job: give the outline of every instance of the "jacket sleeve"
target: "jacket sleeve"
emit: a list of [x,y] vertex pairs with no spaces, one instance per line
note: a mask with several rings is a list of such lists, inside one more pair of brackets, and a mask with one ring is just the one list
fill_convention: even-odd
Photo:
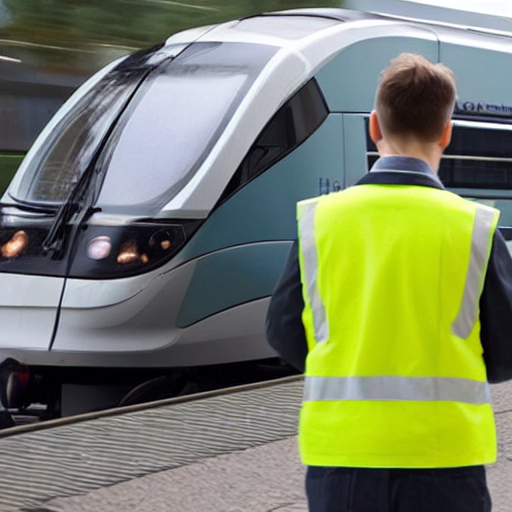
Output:
[[486,366],[488,381],[492,384],[512,379],[512,260],[504,239],[498,229],[495,233],[482,294],[480,301],[481,340],[484,351],[483,355]]
[[302,313],[304,305],[298,258],[298,244],[296,240],[292,246],[282,274],[273,294],[269,306],[266,319],[266,334],[269,344],[275,349],[282,359],[303,373],[305,367],[305,361],[308,350],[304,327],[302,321]]

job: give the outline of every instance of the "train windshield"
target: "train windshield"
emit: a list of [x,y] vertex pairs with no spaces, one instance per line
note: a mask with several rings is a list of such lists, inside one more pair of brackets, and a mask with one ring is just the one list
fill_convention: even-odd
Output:
[[162,60],[168,60],[183,49],[183,45],[176,45],[161,52],[162,44],[149,49],[137,52],[108,66],[88,80],[57,113],[40,135],[27,155],[21,166],[19,183],[14,189],[15,199],[30,203],[44,203],[58,205],[66,200],[99,152],[112,127],[142,81]]
[[140,81],[144,71],[139,68],[135,70],[115,69],[109,73],[94,86],[86,92],[47,135],[37,152],[27,155],[26,169],[16,195],[18,199],[30,202],[61,203],[66,199],[91,161],[115,119]]
[[124,213],[135,210],[149,214],[155,211],[176,194],[191,178],[208,155],[247,92],[265,65],[278,49],[272,46],[237,43],[196,43],[190,46],[172,61],[161,66],[144,81],[113,131],[108,147],[102,156],[101,166],[107,169],[97,205],[105,211]]

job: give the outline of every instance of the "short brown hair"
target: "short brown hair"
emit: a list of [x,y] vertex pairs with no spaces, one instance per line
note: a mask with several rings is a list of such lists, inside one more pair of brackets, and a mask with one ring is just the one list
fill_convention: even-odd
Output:
[[432,63],[420,55],[409,53],[403,53],[391,61],[390,65],[382,71],[378,85],[375,106],[382,130],[392,135],[400,135],[411,134],[424,141],[433,141],[442,135],[447,122],[452,114],[456,98],[456,86],[454,73],[441,63]]

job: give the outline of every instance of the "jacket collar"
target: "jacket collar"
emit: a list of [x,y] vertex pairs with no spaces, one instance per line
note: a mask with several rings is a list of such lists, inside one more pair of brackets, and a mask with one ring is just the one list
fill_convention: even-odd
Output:
[[356,185],[371,184],[393,184],[423,186],[436,188],[444,190],[444,186],[429,165],[423,160],[411,157],[397,156],[386,156],[378,159],[372,167],[369,173],[357,182]]

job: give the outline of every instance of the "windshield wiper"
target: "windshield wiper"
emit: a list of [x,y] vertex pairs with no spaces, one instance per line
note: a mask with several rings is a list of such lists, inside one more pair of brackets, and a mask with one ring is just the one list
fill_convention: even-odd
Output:
[[[60,258],[63,252],[66,238],[66,228],[70,219],[80,210],[80,203],[87,204],[87,196],[91,195],[89,188],[95,174],[97,174],[95,166],[96,162],[94,158],[94,161],[82,175],[65,202],[61,205],[56,214],[55,219],[45,239],[42,244],[42,249],[45,254],[51,254],[53,258]],[[100,208],[94,209],[90,206],[85,208],[80,219],[78,225],[87,217],[96,211]]]

